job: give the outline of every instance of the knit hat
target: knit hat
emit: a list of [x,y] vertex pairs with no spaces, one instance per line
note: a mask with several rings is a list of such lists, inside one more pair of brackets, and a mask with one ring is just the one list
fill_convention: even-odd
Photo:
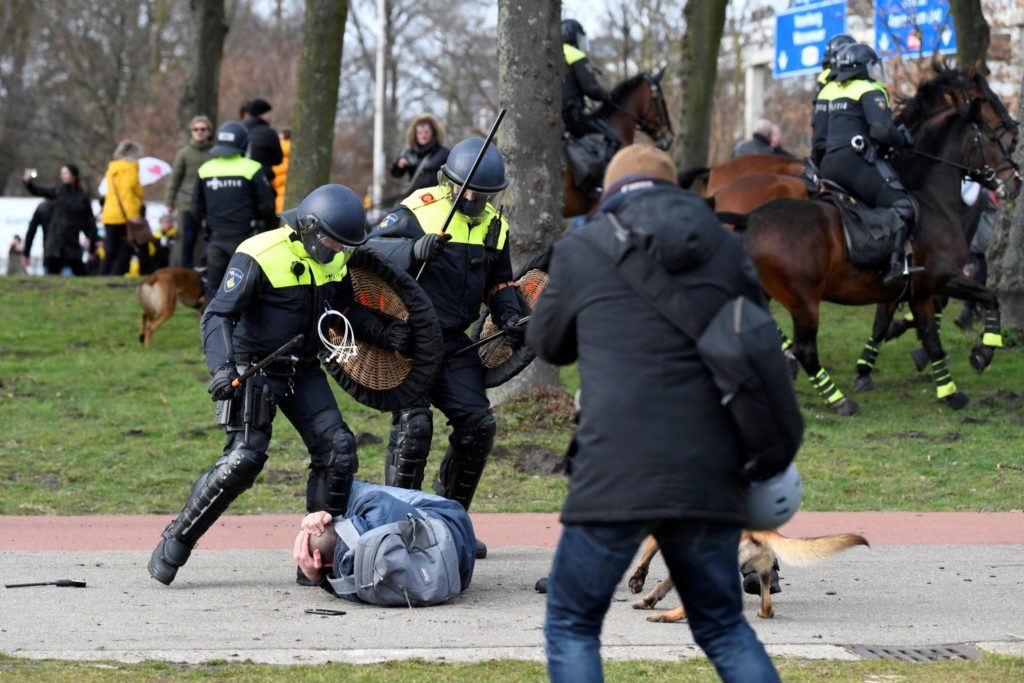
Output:
[[674,162],[665,152],[650,145],[632,144],[621,149],[613,157],[608,166],[603,179],[603,186],[606,190],[619,181],[630,176],[638,176],[662,180],[677,186],[677,170]]
[[272,110],[272,106],[265,100],[260,98],[256,98],[249,103],[249,114],[254,117],[260,116]]

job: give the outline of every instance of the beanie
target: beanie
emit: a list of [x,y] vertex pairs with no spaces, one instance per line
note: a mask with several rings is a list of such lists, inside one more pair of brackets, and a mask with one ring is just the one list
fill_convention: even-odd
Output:
[[249,103],[249,114],[254,117],[261,115],[272,110],[270,103],[265,100],[260,98],[256,98]]
[[607,168],[603,181],[603,187],[607,189],[617,182],[629,176],[642,176],[665,181],[678,186],[676,166],[669,155],[657,148],[649,145],[633,144],[623,148],[614,155]]

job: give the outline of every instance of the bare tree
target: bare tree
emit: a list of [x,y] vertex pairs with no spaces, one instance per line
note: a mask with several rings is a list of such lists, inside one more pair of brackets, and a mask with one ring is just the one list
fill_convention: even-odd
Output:
[[299,72],[299,87],[295,109],[293,146],[290,158],[285,204],[289,206],[297,205],[304,196],[330,179],[334,130],[340,80],[341,60],[348,4],[346,0],[306,0],[306,11],[303,29],[303,41]]
[[[561,216],[564,197],[560,138],[562,130],[560,115],[561,89],[564,72],[560,32],[561,0],[536,0],[528,4],[517,0],[498,0],[498,20],[499,96],[508,113],[500,133],[501,147],[512,183],[506,195],[511,233],[513,261],[517,268],[544,252],[562,230]],[[539,387],[558,387],[558,375],[555,367],[536,361],[525,372],[502,388],[498,402]],[[524,26],[532,26],[534,30],[524,31]]]
[[224,49],[224,42],[229,28],[226,17],[224,0],[191,0],[189,4],[192,32],[189,50],[188,70],[178,107],[179,119],[182,130],[189,120],[196,115],[205,114],[215,123],[218,119],[218,100],[221,65]]
[[704,165],[708,158],[711,123],[717,68],[718,50],[724,26],[727,0],[687,0],[684,11],[686,30],[682,42],[682,59],[679,69],[682,91],[686,96],[678,98],[678,130],[675,146],[675,160],[680,167]]
[[982,11],[981,0],[950,0],[950,7],[952,12],[957,42],[957,63],[961,68],[976,63],[980,65],[983,74],[989,74],[986,58],[990,40],[990,29]]

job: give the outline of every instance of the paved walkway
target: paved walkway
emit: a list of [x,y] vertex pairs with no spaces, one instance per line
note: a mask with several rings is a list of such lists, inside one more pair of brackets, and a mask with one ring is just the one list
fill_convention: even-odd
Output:
[[[226,516],[207,534],[172,587],[163,586],[149,578],[144,565],[167,516],[72,517],[0,517],[0,578],[5,583],[83,578],[89,583],[86,589],[47,587],[0,590],[0,651],[16,656],[91,659],[198,661],[221,659],[281,663],[333,661],[368,662],[414,657],[431,660],[542,659],[544,598],[531,590],[535,580],[546,574],[560,527],[555,514],[473,514],[478,533],[492,548],[489,558],[478,563],[472,588],[450,604],[422,609],[388,609],[342,602],[320,590],[295,586],[290,549],[300,516]],[[815,567],[782,569],[783,592],[775,597],[776,619],[757,619],[755,597],[746,596],[745,613],[772,654],[853,660],[849,645],[921,646],[970,642],[986,650],[1024,655],[1024,513],[801,513],[781,531],[790,537],[852,531],[866,535],[873,547],[855,549]],[[614,601],[602,636],[605,657],[673,659],[699,655],[686,625],[648,623],[622,585]],[[304,614],[309,606],[342,609],[345,616],[325,617]],[[667,574],[656,560],[650,581]],[[672,594],[663,606],[674,607],[679,599]]]

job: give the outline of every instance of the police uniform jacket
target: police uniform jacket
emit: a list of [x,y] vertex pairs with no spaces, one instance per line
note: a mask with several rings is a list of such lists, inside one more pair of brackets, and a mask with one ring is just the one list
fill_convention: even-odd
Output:
[[[478,319],[482,304],[487,304],[495,319],[500,320],[509,311],[520,313],[519,300],[510,284],[513,278],[508,238],[508,224],[489,203],[478,218],[472,219],[456,212],[446,231],[452,237],[438,258],[428,262],[418,282],[434,304],[441,328],[447,338],[462,334],[471,323]],[[427,233],[439,233],[452,205],[447,190],[437,186],[417,191],[404,200],[397,209],[384,218],[366,246],[415,277],[422,263],[412,256],[413,242]]]
[[315,362],[317,353],[322,347],[317,330],[318,319],[325,310],[332,308],[347,315],[359,335],[361,315],[372,315],[354,304],[354,293],[340,254],[329,264],[321,264],[309,257],[296,232],[288,226],[259,234],[242,242],[228,264],[228,268],[216,295],[206,308],[201,324],[202,340],[208,368],[211,373],[225,364],[238,360],[238,354],[248,354],[257,359],[268,355],[299,334],[305,334],[304,345],[291,352],[307,362]]
[[[811,157],[814,163],[819,166],[826,152],[829,127],[829,102],[841,85],[834,81],[822,81],[819,76],[820,87],[814,101],[812,115],[812,132]],[[823,77],[829,70],[825,70],[822,73]]]
[[892,121],[888,95],[883,85],[868,79],[856,79],[842,83],[834,82],[835,87],[827,86],[818,97],[827,101],[828,117],[826,147],[827,154],[850,148],[852,138],[859,135],[886,148],[898,148],[903,146],[903,137]]
[[[702,520],[739,525],[743,523],[743,495],[737,474],[742,461],[734,426],[710,374],[698,355],[694,341],[683,334],[625,283],[608,260],[599,257],[580,239],[591,230],[600,239],[616,240],[610,223],[597,220],[558,239],[552,250],[549,284],[533,308],[526,341],[539,357],[554,364],[578,363],[581,382],[581,414],[570,454],[568,494],[560,519],[566,523],[607,523],[649,520]],[[685,288],[696,315],[708,320],[729,299],[740,295],[762,302],[761,289],[753,265],[744,252],[738,235],[725,230],[699,197],[677,187],[649,183],[648,189],[626,186],[611,209],[624,226],[639,232],[650,256],[659,261],[679,287]]]
[[585,108],[584,95],[598,102],[604,102],[610,100],[610,95],[601,85],[597,79],[586,53],[565,42],[563,46],[564,58],[569,70],[563,83],[562,100],[562,112],[563,120],[567,122],[575,121],[584,115]]
[[274,213],[275,194],[259,162],[237,155],[211,159],[200,166],[192,195],[191,212],[198,221],[205,221],[213,242],[220,240],[232,241],[250,234],[254,231],[254,221],[259,220],[267,226],[275,225]]

